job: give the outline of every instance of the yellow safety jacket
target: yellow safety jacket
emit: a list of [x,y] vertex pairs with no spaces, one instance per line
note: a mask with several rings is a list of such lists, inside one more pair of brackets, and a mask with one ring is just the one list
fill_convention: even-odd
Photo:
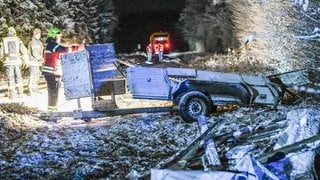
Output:
[[20,52],[21,52],[23,56],[22,58],[27,65],[29,60],[29,59],[27,50],[23,43],[19,38],[15,36],[10,36],[12,37],[5,37],[2,42],[1,50],[0,51],[1,57],[5,57],[5,60],[4,65],[22,65],[22,61],[20,56]]

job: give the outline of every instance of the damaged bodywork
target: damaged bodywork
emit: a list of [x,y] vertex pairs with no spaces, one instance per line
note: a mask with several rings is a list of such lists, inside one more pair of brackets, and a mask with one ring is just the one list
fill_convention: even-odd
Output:
[[[217,106],[232,104],[237,104],[243,106],[261,105],[275,108],[281,101],[284,95],[285,91],[289,88],[303,89],[307,84],[313,84],[319,87],[319,79],[315,78],[311,79],[310,73],[319,74],[319,70],[302,70],[266,76],[240,75],[240,74],[209,71],[200,70],[188,68],[171,68],[137,67],[123,63],[123,61],[117,61],[113,44],[109,44],[93,45],[87,46],[85,51],[64,54],[62,57],[62,65],[64,74],[63,79],[65,90],[66,99],[78,99],[84,97],[92,97],[92,102],[93,112],[83,112],[80,105],[73,115],[76,118],[87,118],[107,116],[121,112],[125,114],[140,112],[157,112],[160,107],[141,110],[134,109],[130,110],[126,109],[119,109],[115,101],[115,95],[123,94],[127,93],[126,86],[133,98],[161,100],[168,100],[174,102],[172,107],[165,107],[161,110],[167,112],[176,110],[186,122],[195,122],[200,114],[207,116],[216,110]],[[121,63],[127,66],[123,69],[119,68]],[[110,96],[112,98],[106,99],[100,97]]]
[[284,91],[280,85],[270,82],[268,78],[260,76],[239,75],[237,74],[217,72],[183,68],[158,68],[136,67],[129,67],[126,71],[126,78],[129,89],[134,98],[154,99],[165,100],[172,100],[179,108],[181,116],[188,122],[194,122],[199,115],[207,115],[214,111],[216,106],[234,103],[247,106],[254,105],[266,105],[274,107],[281,101]]

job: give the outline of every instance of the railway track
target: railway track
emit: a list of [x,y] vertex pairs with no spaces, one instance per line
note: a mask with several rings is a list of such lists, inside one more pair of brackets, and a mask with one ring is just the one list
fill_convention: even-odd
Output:
[[[7,93],[8,89],[7,81],[5,80],[1,80],[0,83],[0,98],[4,98],[7,97]],[[47,87],[46,83],[43,77],[41,75],[38,85],[39,90],[42,89],[48,88]],[[28,92],[28,80],[29,79],[25,78],[23,80],[23,92],[26,93]]]

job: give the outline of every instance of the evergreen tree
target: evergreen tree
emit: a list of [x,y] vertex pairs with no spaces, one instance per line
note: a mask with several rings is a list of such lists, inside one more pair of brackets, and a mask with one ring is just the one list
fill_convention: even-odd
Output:
[[218,0],[214,1],[210,0],[193,0],[186,0],[186,7],[181,14],[180,20],[181,28],[185,38],[189,43],[189,47],[193,50],[200,52],[208,51],[209,52],[225,52],[229,48],[233,46],[237,46],[237,40],[234,34],[234,23],[232,19],[232,13],[228,4],[223,0]]
[[0,11],[0,37],[3,38],[6,34],[6,30],[10,25],[16,28],[18,35],[26,43],[29,39],[34,28],[40,28],[46,35],[46,30],[53,26],[61,28],[65,37],[77,41],[76,37],[85,38],[89,40],[89,42],[96,43],[104,43],[111,39],[114,28],[118,18],[114,14],[114,8],[112,0],[73,0],[69,1],[59,0],[4,0],[0,2],[0,7],[3,11]]

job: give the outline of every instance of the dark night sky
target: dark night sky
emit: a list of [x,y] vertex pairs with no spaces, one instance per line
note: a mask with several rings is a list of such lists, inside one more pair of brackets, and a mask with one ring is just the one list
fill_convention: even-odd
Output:
[[145,12],[150,11],[152,12],[157,11],[180,11],[184,8],[186,0],[116,0],[115,3],[118,12],[122,14],[141,12]]

